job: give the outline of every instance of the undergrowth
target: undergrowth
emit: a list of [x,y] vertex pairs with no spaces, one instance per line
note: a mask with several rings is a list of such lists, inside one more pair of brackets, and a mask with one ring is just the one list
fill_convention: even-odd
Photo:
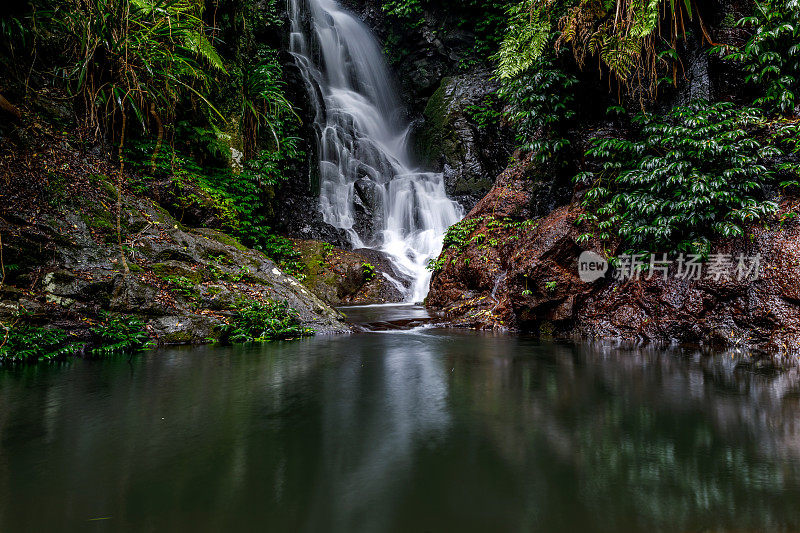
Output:
[[313,335],[313,330],[303,327],[299,316],[296,311],[289,306],[288,302],[268,302],[250,301],[242,303],[229,323],[220,327],[220,342],[224,344],[233,343],[261,343],[276,340],[288,340]]
[[767,187],[795,185],[800,166],[795,161],[786,160],[786,153],[769,138],[768,131],[769,122],[760,109],[736,106],[732,104],[697,101],[687,106],[674,108],[665,115],[641,113],[633,117],[633,138],[596,138],[587,154],[597,169],[577,175],[576,180],[590,184],[583,205],[589,210],[578,221],[590,223],[598,232],[583,234],[583,238],[609,239],[617,236],[633,250],[644,251],[652,248],[707,253],[712,237],[734,237],[742,235],[746,224],[762,219],[777,209],[777,203],[769,198]]
[[153,347],[153,343],[144,328],[144,322],[139,318],[123,315],[103,313],[98,322],[89,329],[90,340],[83,340],[57,327],[42,327],[19,321],[7,324],[0,322],[0,364],[12,363],[32,363],[59,360],[63,360],[69,357],[84,354],[99,356],[120,353],[129,353]]

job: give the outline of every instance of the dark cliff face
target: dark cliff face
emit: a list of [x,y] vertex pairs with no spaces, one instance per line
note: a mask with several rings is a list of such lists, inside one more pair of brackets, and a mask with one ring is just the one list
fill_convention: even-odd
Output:
[[508,128],[497,124],[481,124],[473,111],[489,104],[498,112],[501,105],[491,98],[500,86],[489,70],[478,70],[465,74],[460,74],[444,78],[437,89],[428,101],[423,114],[423,119],[416,126],[415,147],[421,161],[444,175],[446,189],[449,195],[461,199],[469,208],[490,190],[495,177],[503,170],[511,153],[513,139]]
[[453,12],[452,6],[444,2],[435,4],[424,12],[424,16],[412,24],[386,14],[382,8],[380,0],[343,0],[342,4],[360,17],[384,44],[387,58],[397,78],[403,98],[414,116],[420,116],[429,99],[438,88],[443,78],[465,71],[462,63],[474,50],[476,35],[460,22],[468,15]]

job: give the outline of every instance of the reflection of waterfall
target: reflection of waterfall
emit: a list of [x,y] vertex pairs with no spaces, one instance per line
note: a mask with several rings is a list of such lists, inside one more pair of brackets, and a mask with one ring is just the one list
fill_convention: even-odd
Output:
[[[419,301],[426,295],[430,278],[425,264],[440,253],[444,231],[464,215],[460,205],[447,198],[441,174],[421,172],[413,167],[408,146],[409,125],[402,119],[402,109],[398,103],[389,72],[377,41],[363,24],[332,0],[290,0],[292,23],[290,41],[291,50],[304,77],[316,111],[315,125],[318,143],[320,184],[320,208],[326,223],[347,230],[354,247],[368,246],[385,251],[401,271],[415,281],[407,296],[410,301]],[[371,228],[365,228],[358,224],[356,213],[371,213]]]
[[[328,376],[320,390],[325,399],[322,403],[322,435],[319,444],[323,470],[314,484],[315,490],[314,507],[309,514],[309,531],[391,531],[397,503],[393,496],[398,496],[406,490],[419,458],[421,443],[441,443],[451,426],[448,402],[448,375],[437,350],[441,343],[405,336],[387,335],[356,346],[348,345],[351,355]],[[322,509],[331,509],[331,498],[336,499],[331,514],[325,513]],[[371,357],[377,348],[381,356],[377,358]],[[413,356],[409,356],[409,346],[413,346]]]

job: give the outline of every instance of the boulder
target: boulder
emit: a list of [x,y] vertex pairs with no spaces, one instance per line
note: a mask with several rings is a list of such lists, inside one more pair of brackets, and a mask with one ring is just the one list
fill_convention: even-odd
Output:
[[396,284],[406,288],[410,285],[410,281],[394,269],[386,255],[379,251],[368,249],[359,249],[351,251],[333,247],[318,241],[295,241],[295,247],[300,253],[307,277],[302,283],[330,305],[344,305],[390,303],[403,301],[403,294]]
[[416,132],[416,150],[421,158],[443,173],[447,192],[453,196],[468,196],[479,197],[488,192],[492,185],[494,177],[498,175],[508,161],[511,144],[508,138],[508,133],[491,126],[478,124],[472,112],[472,106],[487,105],[487,97],[496,91],[498,86],[488,70],[445,78],[429,100],[424,112],[424,120]]

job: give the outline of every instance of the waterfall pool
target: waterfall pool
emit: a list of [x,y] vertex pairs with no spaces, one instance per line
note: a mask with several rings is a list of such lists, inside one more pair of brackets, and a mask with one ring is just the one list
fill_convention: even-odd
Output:
[[[702,357],[689,350],[623,349],[606,344],[562,344],[522,337],[422,327],[249,346],[166,349],[117,358],[0,370],[0,531],[480,531],[716,531],[797,530],[800,526],[800,382],[797,372],[756,374],[729,357]],[[413,307],[377,306],[345,309],[354,320],[372,323],[424,318],[424,311]]]

